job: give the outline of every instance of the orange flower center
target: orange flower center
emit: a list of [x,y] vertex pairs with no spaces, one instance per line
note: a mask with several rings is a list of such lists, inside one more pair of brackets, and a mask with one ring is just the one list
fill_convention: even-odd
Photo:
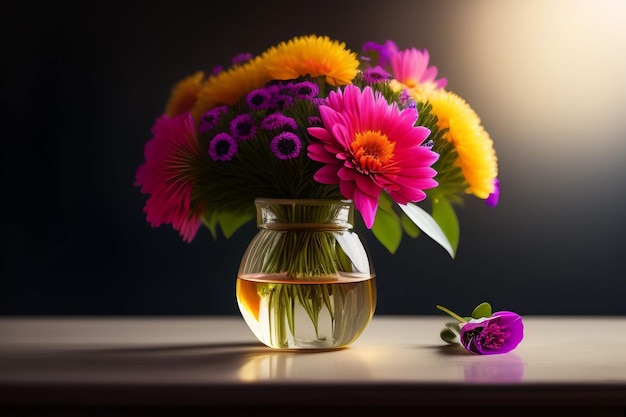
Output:
[[356,167],[359,171],[367,174],[379,171],[394,155],[395,143],[389,141],[386,135],[379,131],[365,131],[355,133],[354,139],[351,144],[351,149],[353,153]]

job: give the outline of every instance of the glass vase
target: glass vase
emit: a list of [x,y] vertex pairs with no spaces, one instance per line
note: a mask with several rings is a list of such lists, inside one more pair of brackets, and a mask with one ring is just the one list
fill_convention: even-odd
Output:
[[366,328],[374,314],[377,296],[374,270],[371,258],[362,240],[353,230],[353,201],[305,199],[256,199],[258,232],[250,242],[241,261],[236,284],[236,295],[239,309],[246,323],[257,338],[268,347],[279,349],[329,349],[345,347],[355,341]]

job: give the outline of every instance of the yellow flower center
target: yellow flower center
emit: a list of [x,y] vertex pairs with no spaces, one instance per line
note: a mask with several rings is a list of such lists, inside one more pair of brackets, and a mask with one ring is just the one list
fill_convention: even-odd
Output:
[[356,167],[358,170],[366,174],[379,171],[382,166],[394,156],[395,143],[389,141],[388,137],[380,131],[373,131],[369,130],[355,133],[354,139],[351,144],[351,149],[353,153]]

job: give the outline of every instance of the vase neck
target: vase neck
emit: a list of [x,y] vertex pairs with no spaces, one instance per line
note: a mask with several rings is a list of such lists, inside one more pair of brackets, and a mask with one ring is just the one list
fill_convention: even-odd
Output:
[[279,230],[347,230],[353,228],[353,202],[348,200],[304,199],[279,199],[257,198],[255,202],[257,213],[257,226],[262,229]]

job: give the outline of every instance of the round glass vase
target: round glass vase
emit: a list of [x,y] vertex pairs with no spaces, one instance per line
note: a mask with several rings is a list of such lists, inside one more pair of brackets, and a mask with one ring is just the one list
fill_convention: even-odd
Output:
[[351,200],[291,199],[259,199],[255,200],[259,230],[249,244],[242,258],[236,284],[236,295],[239,309],[245,321],[256,337],[267,346],[277,349],[329,349],[345,347],[355,341],[363,332],[373,317],[377,299],[375,275],[371,258],[362,240],[353,230],[354,207]]

